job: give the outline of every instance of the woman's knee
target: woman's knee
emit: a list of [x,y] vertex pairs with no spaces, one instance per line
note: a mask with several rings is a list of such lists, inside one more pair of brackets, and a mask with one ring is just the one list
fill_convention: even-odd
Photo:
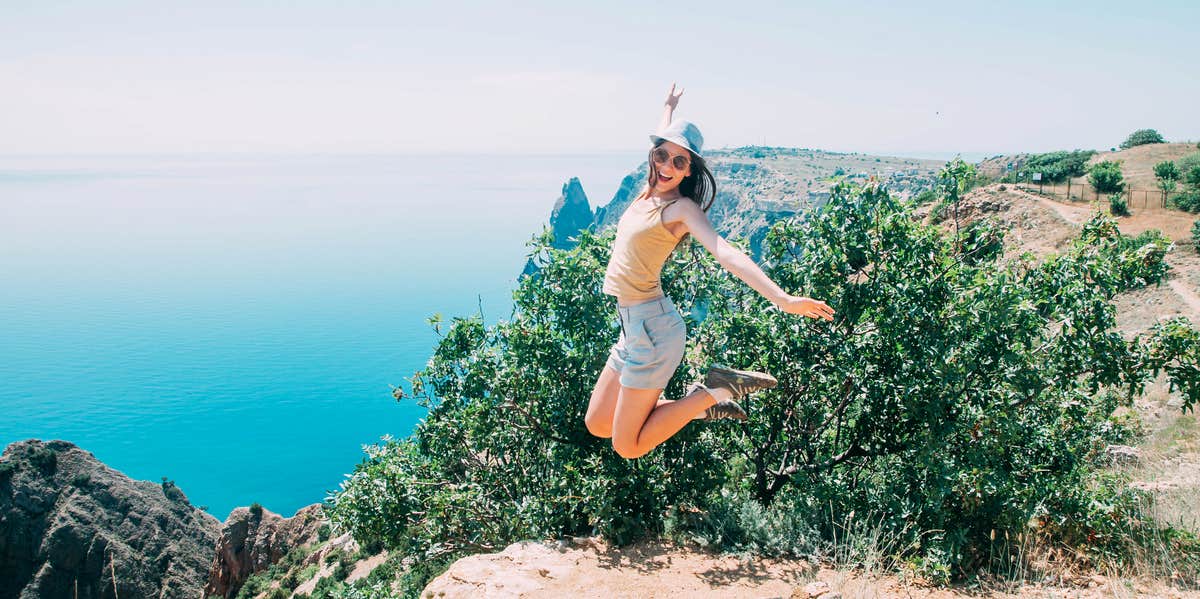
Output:
[[612,418],[606,418],[598,412],[589,411],[585,416],[585,425],[588,431],[595,436],[601,438],[610,438],[612,435]]
[[612,443],[614,451],[623,458],[630,459],[635,459],[645,455],[646,452],[638,449],[636,438],[631,439],[624,435],[614,434],[612,437]]

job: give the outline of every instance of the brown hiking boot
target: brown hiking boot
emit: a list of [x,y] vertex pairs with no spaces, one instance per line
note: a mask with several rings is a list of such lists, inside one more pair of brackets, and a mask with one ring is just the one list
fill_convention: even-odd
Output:
[[775,387],[778,382],[773,376],[761,372],[736,370],[720,366],[714,366],[709,369],[702,385],[707,388],[725,388],[731,391],[733,399],[740,399],[750,393],[760,389],[767,389]]
[[704,411],[701,420],[717,420],[724,419],[747,420],[748,416],[739,404],[731,400],[718,402]]
[[[748,416],[742,407],[734,401],[729,400],[718,402],[693,418],[693,420],[719,420],[724,419],[747,420]],[[687,391],[688,395],[705,388],[701,383],[693,383]]]

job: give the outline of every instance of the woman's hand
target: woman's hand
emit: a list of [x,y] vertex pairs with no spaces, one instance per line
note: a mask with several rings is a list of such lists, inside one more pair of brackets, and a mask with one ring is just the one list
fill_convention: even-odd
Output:
[[806,297],[789,296],[776,305],[784,312],[817,318],[822,318],[828,321],[832,321],[834,310],[824,302]]
[[673,81],[664,105],[674,111],[683,92],[683,87],[679,88],[677,94],[675,88],[675,83]]

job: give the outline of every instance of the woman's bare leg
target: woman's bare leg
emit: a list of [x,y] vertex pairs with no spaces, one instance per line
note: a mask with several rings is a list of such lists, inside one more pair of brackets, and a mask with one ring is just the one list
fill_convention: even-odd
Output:
[[[585,424],[588,430],[594,435],[601,438],[608,438],[612,436],[614,418],[618,397],[621,387],[619,383],[620,372],[606,365],[602,370],[601,374],[592,392],[585,418]],[[676,402],[674,400],[658,399],[656,408]]]
[[612,428],[613,449],[623,457],[630,459],[641,457],[679,431],[696,416],[717,402],[706,390],[700,389],[677,401],[659,401],[662,389],[640,389],[620,387],[616,404]]

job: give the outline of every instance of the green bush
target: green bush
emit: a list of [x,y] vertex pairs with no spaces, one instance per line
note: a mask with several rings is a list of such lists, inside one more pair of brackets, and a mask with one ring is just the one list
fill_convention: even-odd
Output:
[[[518,281],[512,318],[487,327],[479,317],[454,318],[425,369],[412,378],[413,395],[429,412],[410,438],[373,445],[326,508],[334,526],[428,565],[429,571],[410,578],[414,588],[458,555],[499,549],[520,539],[600,533],[617,544],[666,531],[766,551],[813,551],[834,546],[855,513],[893,546],[897,555],[931,571],[963,576],[994,559],[991,532],[1024,531],[1035,517],[1055,522],[1052,539],[1071,543],[1087,538],[1099,524],[1073,516],[1089,494],[1103,447],[1117,436],[1110,416],[1164,370],[1189,411],[1200,397],[1200,335],[1181,317],[1128,340],[1115,329],[1115,294],[1163,279],[1168,241],[1155,231],[1135,238],[1121,236],[1113,219],[1096,214],[1068,250],[1042,261],[998,262],[997,230],[947,230],[913,221],[910,206],[879,190],[838,185],[826,205],[807,220],[785,219],[774,223],[764,242],[763,267],[782,287],[825,300],[839,312],[832,323],[784,315],[694,247],[670,258],[663,283],[689,321],[689,357],[667,386],[667,397],[675,397],[713,361],[772,372],[780,385],[753,398],[750,420],[736,427],[691,425],[643,458],[625,461],[583,427],[587,398],[618,331],[609,299],[599,292],[613,237],[584,231],[576,248],[556,251],[542,235],[532,249],[540,274]],[[942,184],[947,194],[960,193],[963,177],[948,167]],[[1142,511],[1118,514],[1128,527],[1151,526]]]
[[253,502],[248,509],[251,516],[256,519],[261,519],[263,514],[263,506],[257,502]]
[[1157,143],[1163,143],[1164,139],[1155,129],[1141,129],[1130,134],[1120,146],[1122,150],[1141,145]]
[[1189,168],[1184,174],[1185,182],[1190,189],[1194,191],[1200,190],[1200,164]]
[[1124,187],[1124,181],[1119,161],[1102,161],[1090,167],[1088,178],[1089,182],[1096,191],[1100,193],[1114,193],[1123,191]]
[[1060,151],[1042,154],[1031,154],[1019,164],[1018,170],[1010,173],[1003,178],[1007,182],[1014,182],[1018,176],[1018,171],[1024,173],[1023,181],[1028,181],[1033,173],[1041,173],[1044,181],[1049,182],[1059,182],[1064,181],[1069,177],[1077,177],[1086,174],[1086,165],[1089,159],[1094,155],[1095,151]]
[[1194,222],[1191,230],[1192,240],[1195,248],[1197,252],[1200,252],[1200,220],[1198,220]]
[[1168,160],[1157,163],[1154,167],[1154,171],[1155,177],[1161,180],[1178,180],[1180,177],[1180,171],[1177,165],[1173,162]]
[[1164,161],[1154,165],[1154,172],[1160,189],[1166,193],[1173,192],[1176,188],[1176,182],[1181,178],[1181,173],[1178,167],[1174,162],[1168,161]]
[[1129,216],[1130,214],[1127,203],[1123,193],[1118,192],[1110,195],[1109,197],[1110,211],[1114,216]]
[[1200,152],[1190,154],[1178,160],[1177,163],[1180,173],[1180,177],[1182,178],[1186,177],[1186,174],[1200,165]]
[[1169,205],[1177,209],[1192,213],[1200,213],[1200,193],[1196,192],[1186,192],[1169,197]]
[[914,197],[913,202],[916,207],[934,202],[938,200],[938,195],[933,189],[924,189]]

